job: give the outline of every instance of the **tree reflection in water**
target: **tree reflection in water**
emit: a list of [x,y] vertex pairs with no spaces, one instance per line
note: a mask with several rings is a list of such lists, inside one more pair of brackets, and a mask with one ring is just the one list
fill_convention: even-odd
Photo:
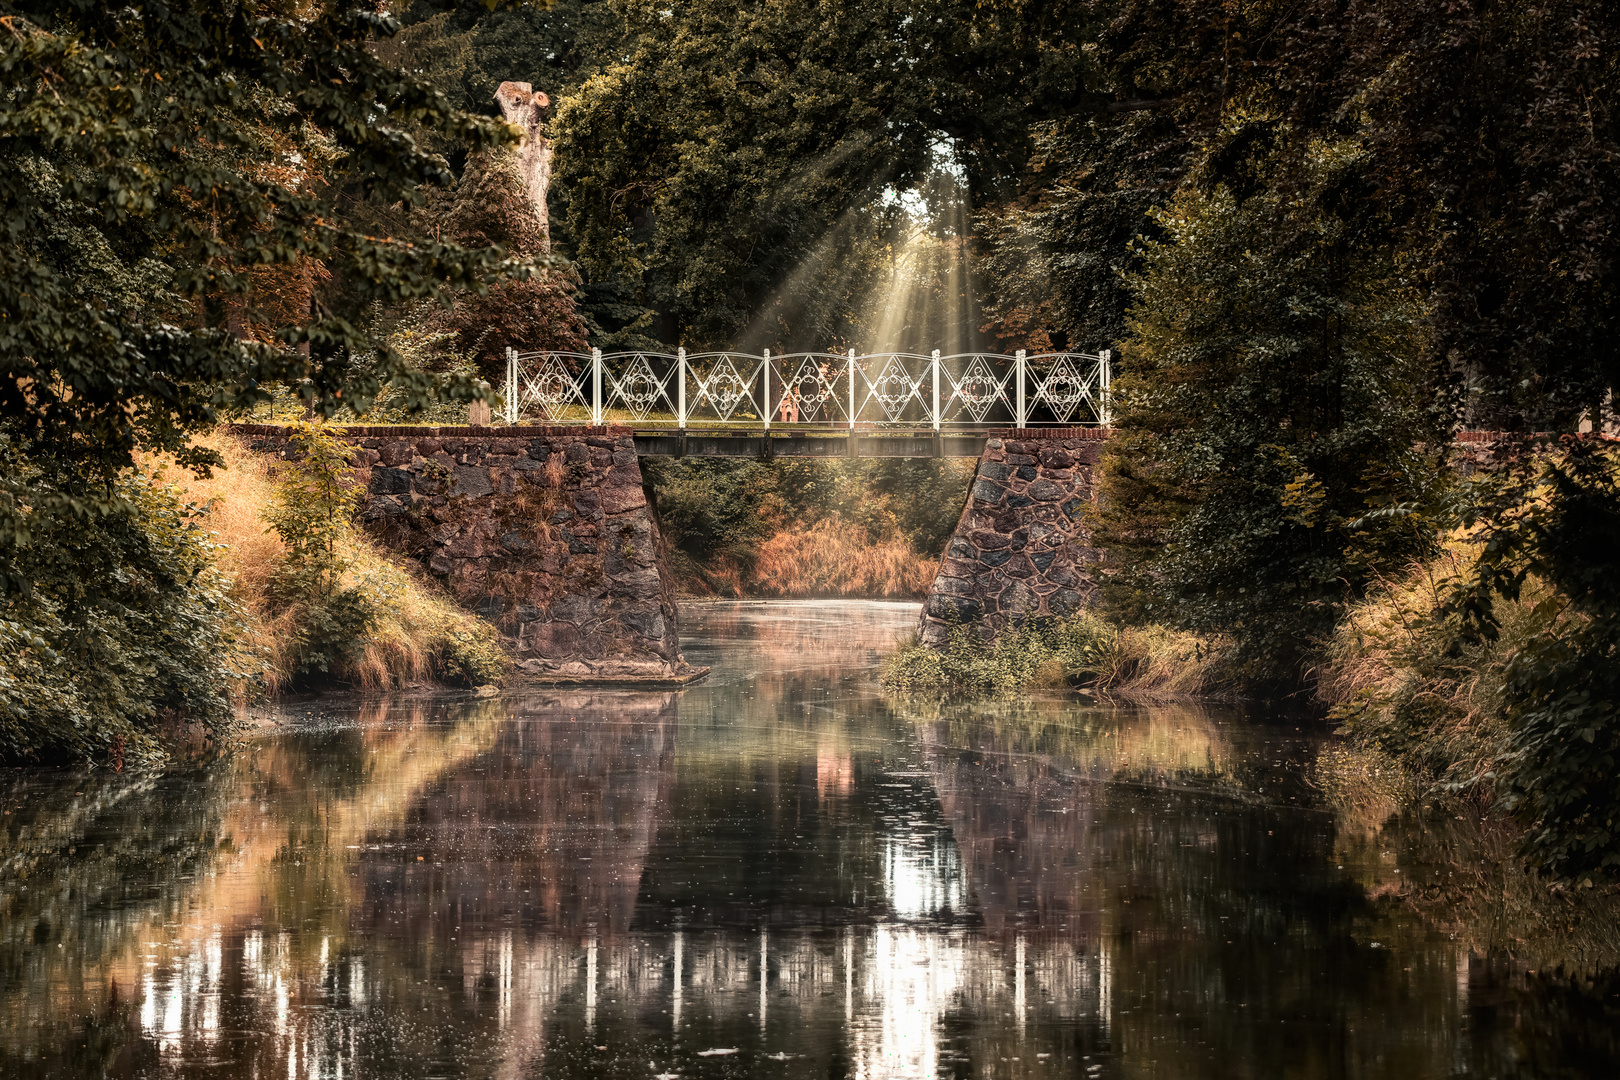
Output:
[[836,604],[708,605],[689,612],[686,654],[716,669],[709,683],[677,694],[536,691],[493,700],[394,701],[357,708],[346,721],[262,738],[234,758],[148,777],[7,773],[0,887],[0,1076],[488,1076],[1370,1076],[1529,1075],[1565,1067],[1600,1071],[1615,1055],[1603,990],[1497,977],[1448,938],[1416,929],[1341,867],[1344,837],[1303,781],[1319,741],[1290,722],[1182,707],[1113,708],[1060,699],[954,705],[885,700],[871,682],[871,664],[915,616],[903,605]]

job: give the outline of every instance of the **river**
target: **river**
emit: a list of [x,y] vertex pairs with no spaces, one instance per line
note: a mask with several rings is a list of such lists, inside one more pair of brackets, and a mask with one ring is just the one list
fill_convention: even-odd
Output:
[[887,699],[875,683],[879,659],[914,626],[915,605],[856,602],[694,604],[682,613],[687,659],[714,667],[707,682],[679,692],[536,691],[287,705],[283,727],[248,739],[235,753],[149,775],[29,770],[0,772],[5,829],[0,871],[0,1075],[11,1077],[637,1077],[1392,1077],[1615,1075],[1615,997],[1598,990],[1502,978],[1450,934],[1377,899],[1404,870],[1388,842],[1348,836],[1310,782],[1323,725],[1259,709],[1121,705],[1065,695],[959,704]]

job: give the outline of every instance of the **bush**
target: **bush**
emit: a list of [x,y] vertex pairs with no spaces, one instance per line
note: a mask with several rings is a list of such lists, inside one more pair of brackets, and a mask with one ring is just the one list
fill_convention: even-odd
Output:
[[987,645],[971,625],[952,627],[946,648],[937,650],[915,642],[901,649],[885,666],[882,677],[884,688],[895,691],[936,690],[1009,692],[1027,688],[1072,686],[1092,682],[1113,670],[1119,634],[1097,615],[1086,612],[1074,616],[1032,620],[1016,630],[1003,632]]
[[1470,794],[1482,802],[1498,799],[1524,829],[1522,851],[1529,863],[1562,878],[1614,872],[1620,867],[1620,715],[1620,488],[1615,450],[1592,440],[1574,440],[1549,453],[1525,457],[1466,487],[1459,497],[1463,527],[1447,551],[1353,607],[1331,643],[1320,689],[1352,738],[1417,778],[1421,795]]
[[[200,526],[200,509],[184,502],[160,474],[125,473],[105,490],[101,510],[75,519],[35,514],[25,541],[0,550],[7,579],[32,581],[31,590],[8,592],[0,602],[0,760],[37,763],[93,761],[116,767],[162,759],[159,728],[168,722],[194,722],[216,735],[228,725],[227,687],[243,673],[235,669],[236,618],[228,598],[228,582],[214,567],[216,548]],[[31,463],[10,444],[0,441],[0,465],[13,476],[27,473],[35,492],[58,490],[77,481]]]
[[353,479],[353,447],[317,424],[293,424],[289,440],[290,459],[283,467],[265,518],[283,545],[283,554],[270,582],[270,595],[293,610],[299,649],[292,666],[296,677],[324,676],[349,663],[378,616],[374,596],[343,581],[349,565],[351,519],[361,494]]
[[355,535],[350,521],[361,494],[353,478],[352,447],[317,424],[295,425],[290,440],[291,460],[283,464],[264,516],[283,546],[262,586],[270,600],[282,608],[286,632],[272,654],[277,666],[293,683],[343,680],[367,689],[383,689],[401,682],[435,678],[469,686],[498,681],[508,664],[494,628],[406,574]]
[[1531,863],[1563,877],[1620,871],[1620,622],[1620,452],[1605,440],[1567,437],[1560,448],[1489,479],[1468,517],[1484,524],[1481,558],[1456,607],[1471,636],[1484,643],[1500,641],[1506,620],[1497,613],[1501,600],[1521,603],[1534,598],[1526,584],[1544,579],[1551,592],[1534,605],[1539,625],[1505,665],[1502,684],[1509,730],[1508,745],[1497,766],[1505,806],[1526,829],[1525,852]]

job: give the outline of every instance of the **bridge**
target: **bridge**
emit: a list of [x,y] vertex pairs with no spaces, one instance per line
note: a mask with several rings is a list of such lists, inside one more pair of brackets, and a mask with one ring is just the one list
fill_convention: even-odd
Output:
[[500,419],[513,427],[535,422],[550,427],[626,427],[634,429],[637,453],[644,456],[831,457],[978,457],[988,431],[1108,426],[1111,352],[998,353],[810,352],[793,353],[689,352],[521,352],[508,347]]

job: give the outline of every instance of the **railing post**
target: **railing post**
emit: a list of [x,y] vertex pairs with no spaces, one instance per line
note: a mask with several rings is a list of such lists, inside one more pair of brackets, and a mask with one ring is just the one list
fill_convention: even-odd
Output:
[[1101,394],[1101,405],[1099,419],[1103,426],[1111,425],[1111,405],[1110,398],[1111,376],[1111,349],[1105,349],[1100,352],[1099,359]]
[[1026,428],[1026,419],[1025,379],[1026,369],[1026,350],[1018,349],[1015,355],[1015,427],[1019,429]]
[[941,430],[940,385],[940,350],[936,349],[932,351],[932,426],[936,432]]
[[505,349],[506,367],[506,378],[503,390],[504,414],[509,425],[515,423],[513,405],[514,401],[515,371],[515,350],[508,345]]
[[764,430],[768,433],[770,429],[771,413],[774,411],[771,406],[770,379],[770,351],[767,347],[763,352],[763,402],[761,408],[761,414]]
[[851,345],[849,354],[848,375],[848,389],[849,399],[847,412],[848,416],[848,426],[852,432],[855,428],[856,416],[855,381],[856,349]]
[[592,425],[600,427],[603,423],[602,394],[602,350],[598,347],[593,347],[592,352]]
[[686,394],[686,380],[687,370],[686,350],[681,346],[678,350],[678,375],[677,413],[678,425],[681,430],[685,430],[687,423]]

